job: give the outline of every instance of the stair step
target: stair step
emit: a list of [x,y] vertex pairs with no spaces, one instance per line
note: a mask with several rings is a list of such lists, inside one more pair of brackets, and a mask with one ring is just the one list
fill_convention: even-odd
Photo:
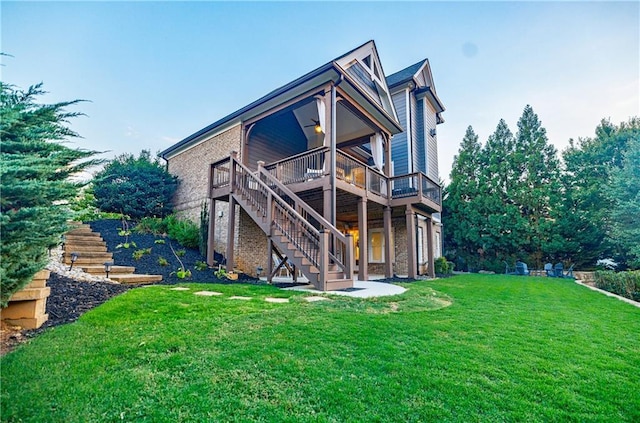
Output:
[[82,240],[98,238],[98,239],[102,239],[100,234],[99,233],[91,232],[88,232],[84,233],[69,233],[65,234],[65,239],[68,240]]
[[72,252],[77,252],[81,254],[88,252],[107,252],[107,248],[106,245],[70,245],[66,244],[64,249],[65,253],[69,254]]
[[81,226],[74,228],[67,231],[67,235],[78,235],[82,236],[88,234],[93,233],[93,232],[89,226]]
[[332,279],[326,281],[325,288],[328,291],[335,290],[352,288],[353,286],[353,280],[349,279]]
[[[78,254],[78,259],[83,258],[104,258],[105,260],[110,259],[112,259],[113,255],[112,253],[108,252],[85,251],[85,252],[80,253],[79,251]],[[67,251],[64,255],[65,260],[66,259],[70,259],[70,258],[72,251]]]
[[[106,275],[104,265],[83,265],[80,266],[85,272],[90,274],[103,276]],[[131,274],[135,272],[135,267],[131,266],[118,266],[116,265],[111,268],[110,272],[110,276],[120,274]]]
[[[79,257],[74,264],[74,267],[79,267],[83,265],[97,265],[104,266],[104,262],[110,261],[114,261],[113,260],[112,258],[86,258]],[[71,266],[71,264],[70,260],[65,259],[63,263],[67,265]]]
[[106,245],[106,243],[101,237],[99,238],[81,238],[65,239],[65,245]]
[[111,273],[109,279],[120,283],[127,284],[150,283],[162,281],[162,275],[135,274],[121,274],[111,275]]

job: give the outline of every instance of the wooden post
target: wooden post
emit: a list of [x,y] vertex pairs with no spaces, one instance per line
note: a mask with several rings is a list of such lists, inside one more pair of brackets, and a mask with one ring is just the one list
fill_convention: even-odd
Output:
[[329,254],[329,233],[324,230],[320,230],[319,261],[319,266],[318,283],[317,288],[323,291],[327,290],[326,289],[326,282],[328,278]]
[[406,218],[407,244],[407,252],[408,278],[416,278],[416,264],[417,260],[416,247],[416,236],[415,217],[415,213],[412,209],[410,205],[407,205],[405,214]]
[[354,268],[354,249],[353,238],[351,234],[346,235],[347,242],[345,256],[345,263],[346,267],[345,276],[348,279],[353,280]]
[[268,283],[272,283],[273,273],[273,243],[271,235],[267,235],[267,251],[268,255],[267,260],[267,269],[266,273],[267,277],[267,281]]
[[234,265],[234,250],[235,228],[235,216],[236,202],[233,196],[233,194],[229,194],[229,208],[227,240],[227,255],[226,268],[227,272],[233,271]]
[[368,239],[367,216],[367,202],[366,198],[359,198],[358,203],[358,218],[359,240],[359,247],[360,253],[359,255],[358,280],[364,281],[368,280]]
[[427,217],[427,232],[428,266],[428,275],[433,278],[435,277],[434,258],[433,231],[432,227],[433,225],[433,221],[431,217]]
[[385,207],[383,212],[385,247],[385,277],[389,278],[393,277],[393,245],[391,241],[392,235],[391,207]]
[[210,206],[209,209],[209,217],[207,239],[207,263],[209,266],[213,266],[214,262],[215,232],[216,206],[215,200],[212,197],[209,201]]

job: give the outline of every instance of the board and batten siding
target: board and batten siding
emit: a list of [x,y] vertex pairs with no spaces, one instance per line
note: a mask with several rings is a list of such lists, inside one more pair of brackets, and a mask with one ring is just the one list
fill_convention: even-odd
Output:
[[247,166],[252,169],[257,169],[257,161],[260,160],[268,164],[306,151],[308,142],[293,112],[289,111],[279,116],[267,118],[257,123],[250,133],[247,154]]
[[431,136],[431,129],[436,129],[436,113],[434,108],[426,98],[422,100],[426,106],[425,108],[426,130],[425,134],[427,139],[427,170],[426,174],[435,181],[439,180],[438,160],[437,141],[437,136]]
[[424,110],[423,101],[420,100],[416,101],[415,96],[412,95],[412,112],[411,114],[414,118],[415,123],[413,126],[413,153],[414,171],[422,172],[426,174],[426,164],[425,160],[426,156],[424,115],[423,108]]
[[[409,173],[407,139],[406,131],[398,134],[393,135],[391,142],[391,156],[394,167],[394,175],[401,175]],[[398,118],[399,122],[403,128],[407,129],[406,108],[406,91],[402,90],[393,94],[392,99]]]

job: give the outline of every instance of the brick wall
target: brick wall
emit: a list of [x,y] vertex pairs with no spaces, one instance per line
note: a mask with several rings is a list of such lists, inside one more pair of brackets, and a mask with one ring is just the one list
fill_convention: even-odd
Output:
[[236,251],[235,266],[248,275],[255,277],[257,267],[260,266],[264,269],[262,275],[266,275],[267,263],[267,236],[245,211],[240,208],[239,223],[237,227],[238,237],[236,247]]
[[[173,157],[168,160],[168,169],[171,174],[178,176],[179,184],[174,197],[174,209],[179,217],[189,219],[200,225],[200,213],[203,201],[208,201],[207,195],[209,171],[210,164],[229,156],[230,150],[241,151],[241,131],[240,126],[236,126],[201,143]],[[226,256],[228,221],[228,202],[216,201],[216,207],[214,213],[210,210],[211,218],[215,219],[215,235],[214,250]],[[236,212],[236,229],[239,223],[239,216]],[[222,216],[218,215],[222,212]]]
[[210,164],[229,156],[230,150],[241,151],[241,127],[238,125],[199,144],[173,157],[168,160],[168,171],[178,177],[179,184],[174,197],[174,210],[182,216],[191,219],[198,224],[201,205],[207,198],[209,170]]

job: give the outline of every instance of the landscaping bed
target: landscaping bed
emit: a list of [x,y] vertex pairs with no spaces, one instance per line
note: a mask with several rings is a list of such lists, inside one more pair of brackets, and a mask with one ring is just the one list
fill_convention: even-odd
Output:
[[[205,266],[206,258],[202,256],[197,249],[185,248],[175,241],[166,236],[150,234],[135,234],[135,222],[127,222],[131,234],[126,236],[120,234],[124,226],[122,220],[98,220],[89,223],[93,231],[98,232],[106,242],[108,251],[113,253],[114,264],[120,266],[132,266],[136,268],[135,274],[146,274],[163,275],[163,284],[174,284],[179,282],[194,281],[205,283],[235,283],[225,278],[218,278],[214,273],[218,268],[206,268],[198,270],[197,265]],[[240,273],[238,280],[247,283],[262,283],[257,279]],[[183,266],[191,272],[191,277],[185,278],[178,278],[177,271]],[[216,253],[215,257],[218,262],[223,262],[223,257]],[[172,248],[179,255],[179,259],[172,253]],[[129,243],[128,249],[120,245]],[[133,258],[137,254],[139,258]]]

